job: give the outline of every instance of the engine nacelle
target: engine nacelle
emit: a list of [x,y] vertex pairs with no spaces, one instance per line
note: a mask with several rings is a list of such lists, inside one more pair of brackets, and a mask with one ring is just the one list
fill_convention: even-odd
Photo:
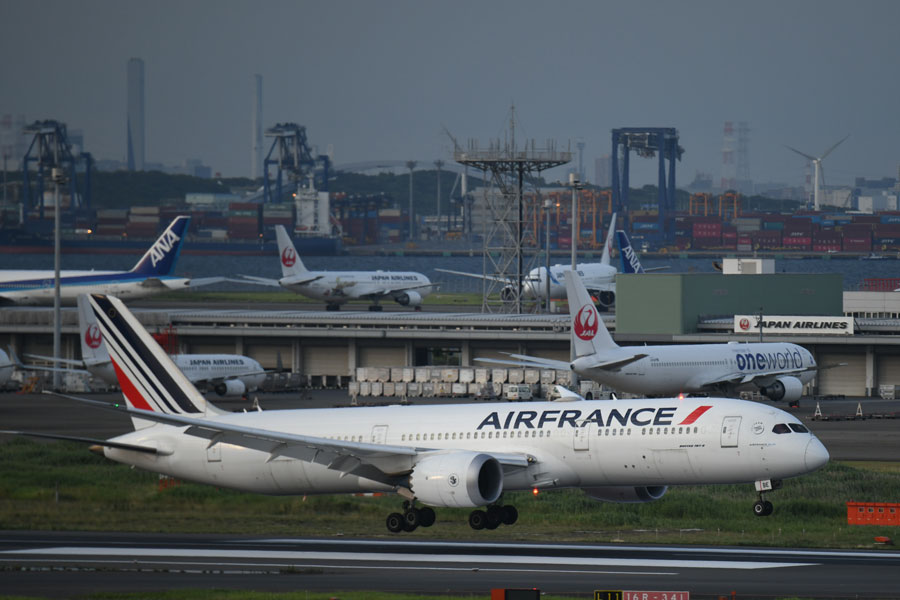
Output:
[[799,400],[802,394],[803,386],[802,382],[796,377],[784,376],[777,379],[769,386],[760,387],[760,393],[765,396],[774,401],[784,400],[788,402]]
[[658,500],[663,497],[667,490],[667,486],[608,486],[606,487],[584,488],[582,489],[590,498],[598,501],[620,503],[644,503]]
[[501,289],[500,294],[501,301],[506,302],[512,302],[515,298],[516,294],[516,290],[513,286],[507,285]]
[[465,451],[459,451],[428,456],[417,462],[410,476],[410,488],[417,500],[428,505],[442,507],[472,507],[483,506],[493,503],[500,497],[503,487],[503,474],[502,467],[496,459],[487,454]]
[[411,290],[397,296],[396,301],[403,306],[421,306],[423,299],[420,293]]
[[598,294],[597,297],[598,302],[601,307],[608,308],[612,306],[615,302],[615,293],[610,291],[603,291]]
[[214,388],[215,393],[220,396],[243,396],[246,392],[246,386],[242,380],[238,379],[229,379],[216,384]]

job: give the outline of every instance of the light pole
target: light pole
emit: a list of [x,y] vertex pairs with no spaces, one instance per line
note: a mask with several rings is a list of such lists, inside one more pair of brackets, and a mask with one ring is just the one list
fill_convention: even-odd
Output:
[[[64,180],[64,171],[60,168],[54,166],[51,170],[51,177],[54,183],[54,313],[53,348],[53,356],[57,361],[61,358],[61,301],[60,276],[61,242],[60,222],[61,218],[59,186]],[[61,389],[60,380],[60,373],[57,369],[53,371],[53,388],[56,392]],[[58,155],[55,159],[58,165]],[[62,363],[56,362],[57,366]]]
[[548,313],[550,313],[550,288],[551,284],[550,277],[550,216],[552,204],[552,200],[548,198],[544,200],[543,205],[546,215],[546,288],[546,308]]
[[413,198],[413,171],[417,164],[417,161],[411,160],[406,162],[406,167],[410,170],[409,177],[409,233],[408,237],[409,241],[413,241],[414,237],[414,221]]
[[438,237],[440,240],[441,208],[441,170],[445,162],[439,159],[434,161],[434,163],[437,169],[437,195],[436,210],[437,218],[436,220],[438,232]]

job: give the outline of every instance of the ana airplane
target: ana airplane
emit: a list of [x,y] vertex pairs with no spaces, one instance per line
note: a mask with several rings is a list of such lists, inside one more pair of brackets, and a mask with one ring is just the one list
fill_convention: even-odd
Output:
[[620,253],[620,258],[622,266],[622,273],[627,274],[643,274],[646,272],[641,264],[636,252],[635,252],[625,231],[617,229],[616,234],[617,245]]
[[[340,306],[350,300],[359,299],[372,301],[369,311],[380,311],[383,307],[378,303],[383,299],[390,299],[403,306],[412,306],[419,311],[423,300],[436,287],[425,275],[415,272],[369,271],[308,271],[297,253],[294,245],[283,226],[276,225],[276,234],[283,277],[279,280],[243,275],[246,280],[259,284],[285,288],[302,295],[326,302],[326,310],[339,310]],[[246,283],[241,280],[231,280]]]
[[[264,381],[266,372],[257,361],[246,356],[230,354],[174,354],[169,357],[192,383],[206,386],[220,396],[231,397],[239,397],[258,388]],[[87,296],[81,294],[77,300],[78,307],[82,360],[56,359],[52,357],[29,354],[25,355],[31,358],[51,361],[76,367],[110,384],[118,384],[118,380],[108,352]],[[40,368],[23,364],[22,368]]]
[[[592,294],[596,296],[602,307],[613,306],[615,299],[615,278],[617,271],[610,263],[610,255],[617,214],[613,213],[600,261],[601,262],[576,264],[576,271]],[[522,280],[522,297],[526,299],[546,301],[548,294],[548,267],[535,267]],[[571,270],[571,264],[555,264],[549,268],[549,296],[551,300],[564,300],[566,292],[562,274]],[[515,281],[511,281],[507,278],[437,268],[436,271],[462,276],[494,281],[505,284],[500,293],[504,301],[515,297]]]
[[[163,292],[219,282],[225,278],[217,277],[193,280],[170,275],[175,266],[190,217],[180,216],[175,219],[130,271],[86,271],[64,270],[60,272],[60,299],[63,304],[72,305],[79,294],[92,293],[114,294],[120,297],[129,299],[140,298]],[[54,284],[55,274],[53,270],[1,270],[0,275],[0,304],[49,305],[54,303]]]
[[502,364],[572,370],[580,376],[608,385],[620,391],[646,395],[670,395],[695,392],[735,395],[744,390],[757,390],[772,400],[796,401],[801,397],[803,386],[812,379],[818,367],[811,353],[801,346],[789,343],[756,343],[692,344],[620,347],[614,342],[585,287],[577,278],[565,275],[571,318],[571,338],[576,358],[569,362],[512,354],[513,361],[490,359],[475,359]]
[[118,298],[94,295],[90,301],[124,393],[126,408],[83,399],[106,409],[128,412],[136,431],[108,440],[93,440],[109,459],[186,480],[264,494],[319,494],[393,492],[405,499],[404,510],[387,516],[388,529],[395,532],[433,524],[435,507],[473,507],[468,523],[476,530],[516,522],[518,510],[502,503],[502,493],[517,490],[539,491],[560,488],[580,488],[597,501],[646,502],[661,499],[669,485],[755,482],[759,495],[753,509],[758,516],[773,512],[763,493],[780,487],[782,479],[802,475],[826,465],[829,457],[825,447],[794,416],[768,405],[732,399],[671,398],[650,400],[588,401],[366,407],[226,413],[205,401]]

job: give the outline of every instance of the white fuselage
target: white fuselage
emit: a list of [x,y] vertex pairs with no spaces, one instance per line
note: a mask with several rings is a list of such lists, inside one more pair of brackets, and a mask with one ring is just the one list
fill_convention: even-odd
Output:
[[[576,265],[576,271],[587,289],[610,288],[614,285],[617,271],[615,267],[599,263],[585,263]],[[523,293],[526,298],[533,299],[547,299],[547,267],[539,267],[531,270],[524,282]],[[563,274],[571,270],[571,265],[564,265],[559,264],[550,266],[550,300],[565,300],[567,296]]]
[[[708,391],[708,382],[729,378],[756,378],[757,388],[761,378],[769,374],[773,377],[786,371],[797,370],[793,376],[805,384],[813,379],[815,371],[801,371],[816,365],[810,352],[801,346],[788,343],[730,343],[725,344],[672,345],[662,346],[629,346],[616,348],[597,356],[574,360],[573,369],[580,375],[608,385],[618,390],[639,394],[656,395]],[[611,361],[639,353],[649,355],[617,370],[585,368],[590,362]]]
[[[190,282],[186,278],[163,276],[150,277],[125,271],[81,271],[67,270],[60,272],[60,297],[62,302],[69,305],[74,304],[78,295],[99,293],[116,296],[124,300],[141,298],[169,290],[184,288]],[[2,270],[0,274],[0,297],[11,303],[26,305],[48,305],[53,304],[55,292],[55,274],[53,270]]]
[[[369,407],[233,413],[205,418],[251,428],[341,440],[417,448],[418,452],[464,450],[489,453],[517,453],[532,456],[531,464],[504,476],[503,491],[539,488],[737,483],[794,477],[825,465],[828,451],[792,415],[768,405],[723,398],[647,400],[505,403],[473,405]],[[118,437],[116,441],[159,448],[158,456],[106,447],[107,458],[186,480],[266,494],[299,494],[392,491],[394,487],[319,464],[187,435],[182,427],[159,424]],[[774,433],[775,424],[793,424],[805,432]]]
[[341,304],[354,299],[363,299],[398,298],[408,288],[423,298],[432,292],[431,282],[425,275],[415,272],[365,271],[310,271],[307,276],[320,278],[308,283],[302,284],[281,283],[286,288],[311,298],[324,301],[330,304]]

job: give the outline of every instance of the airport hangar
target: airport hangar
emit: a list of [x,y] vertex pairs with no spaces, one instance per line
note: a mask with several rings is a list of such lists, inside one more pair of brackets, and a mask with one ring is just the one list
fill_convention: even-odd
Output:
[[[227,310],[189,308],[181,309],[135,309],[136,316],[153,334],[174,325],[181,352],[245,354],[256,359],[266,368],[274,368],[280,363],[313,386],[346,386],[360,367],[490,366],[473,359],[502,357],[501,352],[512,352],[563,360],[569,360],[569,327],[567,314],[503,314],[415,312]],[[619,345],[704,343],[758,341],[759,334],[735,333],[735,315],[853,316],[853,334],[836,335],[824,329],[805,329],[803,334],[764,334],[765,341],[795,342],[809,348],[820,365],[847,363],[841,367],[821,371],[808,393],[826,395],[872,396],[883,386],[900,385],[900,292],[843,292],[840,274],[772,274],[740,275],[704,274],[618,275],[617,313],[604,318]],[[0,310],[0,342],[20,354],[52,355],[52,309],[17,307]],[[80,358],[76,310],[67,308],[63,309],[62,352],[65,358]]]

